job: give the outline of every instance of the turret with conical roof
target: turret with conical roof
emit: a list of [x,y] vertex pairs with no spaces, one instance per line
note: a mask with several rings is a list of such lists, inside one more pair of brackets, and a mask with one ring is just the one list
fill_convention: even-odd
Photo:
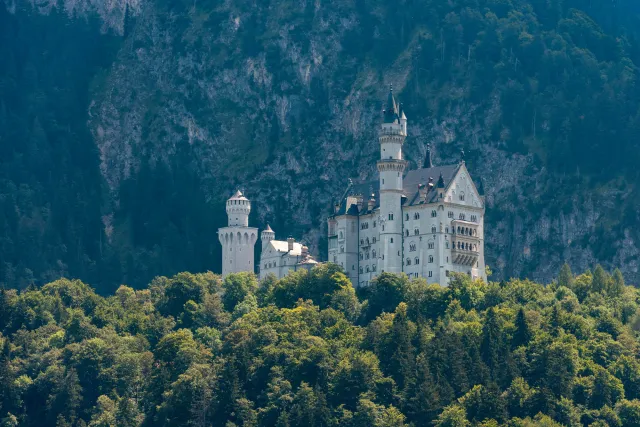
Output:
[[228,217],[228,226],[219,229],[218,234],[219,240],[222,246],[222,272],[223,276],[233,273],[242,272],[255,272],[254,259],[254,246],[257,239],[257,229],[249,226],[248,218],[251,210],[251,202],[244,196],[240,190],[237,190],[234,195],[227,200],[226,205],[226,210]]
[[226,201],[226,210],[228,217],[228,226],[241,226],[248,227],[248,219],[251,209],[251,202],[244,196],[240,190],[237,190],[233,196]]
[[271,241],[275,239],[275,233],[271,228],[269,224],[267,224],[265,229],[261,232],[261,237],[262,247],[263,251],[265,248],[269,243]]
[[399,115],[398,106],[396,103],[393,93],[393,87],[391,84],[384,112],[384,123],[399,123]]
[[404,111],[400,111],[393,95],[393,90],[391,86],[388,96],[383,122],[381,126],[379,137],[381,159],[376,163],[379,174],[380,219],[382,224],[380,234],[380,241],[381,251],[387,255],[379,260],[380,271],[398,273],[402,271],[402,232],[403,176],[407,163],[403,157],[402,147],[407,134],[407,122]]

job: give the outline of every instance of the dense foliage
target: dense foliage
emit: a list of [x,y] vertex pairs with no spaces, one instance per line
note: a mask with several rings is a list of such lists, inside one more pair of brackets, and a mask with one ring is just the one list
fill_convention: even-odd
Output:
[[82,282],[63,279],[25,291],[1,290],[0,299],[0,426],[176,426],[180,425],[273,426],[497,426],[640,426],[640,291],[625,284],[618,270],[611,276],[600,267],[575,277],[566,265],[555,282],[546,286],[523,280],[487,284],[456,275],[448,288],[428,284],[422,279],[410,280],[404,275],[383,274],[359,296],[338,267],[329,264],[293,274],[280,280],[270,277],[259,283],[251,273],[231,275],[224,280],[212,273],[157,277],[146,289],[136,290],[123,285],[112,296],[102,297]]
[[[560,261],[560,254],[575,257],[574,263],[599,262],[620,265],[627,274],[634,274],[633,254],[621,252],[622,242],[638,241],[637,171],[640,124],[638,69],[640,63],[639,2],[630,0],[474,0],[290,2],[286,1],[154,1],[143,2],[142,19],[127,13],[122,34],[100,33],[104,23],[94,16],[68,16],[61,6],[42,17],[29,1],[0,1],[0,282],[11,288],[41,285],[65,274],[94,284],[100,293],[113,292],[112,284],[126,282],[138,289],[156,276],[210,269],[219,271],[220,250],[215,231],[225,220],[222,201],[233,185],[254,185],[258,207],[279,233],[299,236],[311,228],[323,231],[329,198],[342,193],[347,175],[375,174],[376,145],[372,130],[383,80],[404,81],[401,97],[412,114],[412,136],[407,144],[407,157],[418,165],[422,146],[427,139],[450,142],[438,144],[439,155],[447,159],[465,145],[473,174],[488,180],[488,198],[497,202],[488,212],[487,244],[490,263],[501,277],[524,275]],[[598,219],[594,229],[573,230],[561,239],[549,235],[524,236],[522,230],[547,229],[521,223],[576,212],[584,200],[602,193],[615,195],[583,215]],[[130,100],[111,107],[121,110],[123,120],[110,123],[112,131],[134,126],[141,140],[128,143],[131,159],[119,147],[97,146],[96,136],[106,129],[87,129],[91,119],[107,127],[109,118],[89,117],[92,105],[112,98]],[[514,153],[533,153],[537,161],[525,175],[551,171],[500,193],[506,184],[496,168]],[[187,119],[205,127],[211,138],[200,144],[189,144],[186,128],[169,129],[167,114],[176,113],[176,105],[185,105]],[[267,88],[257,80],[235,87],[233,73],[250,63],[262,64]],[[119,154],[132,163],[130,175],[120,176]],[[116,79],[119,68],[143,72],[126,78],[136,84]],[[227,163],[223,174],[207,175],[218,158]],[[235,39],[228,35],[233,16],[240,22]],[[117,187],[106,186],[104,177],[121,177]],[[297,60],[314,63],[308,74]],[[329,157],[327,153],[349,151],[350,156]],[[257,173],[275,170],[273,176],[255,178]],[[489,152],[501,158],[485,162]],[[157,52],[159,64],[148,64]],[[436,131],[433,124],[453,128]],[[353,117],[347,126],[341,116]],[[222,138],[232,138],[220,148]]]

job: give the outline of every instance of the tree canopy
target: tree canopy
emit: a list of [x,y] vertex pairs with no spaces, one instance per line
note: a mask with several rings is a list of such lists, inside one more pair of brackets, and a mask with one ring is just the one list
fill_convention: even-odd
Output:
[[202,426],[214,424],[232,426],[477,426],[589,425],[634,426],[640,421],[640,290],[626,285],[618,271],[611,275],[602,268],[576,276],[563,267],[558,280],[546,286],[521,279],[498,283],[473,282],[467,275],[455,275],[446,289],[403,275],[382,274],[370,287],[356,290],[336,265],[327,264],[277,280],[271,276],[259,284],[254,275],[243,273],[222,278],[212,273],[181,273],[173,277],[158,277],[145,289],[136,290],[123,285],[112,296],[100,296],[80,281],[61,279],[36,289],[0,290],[0,424],[8,426]]

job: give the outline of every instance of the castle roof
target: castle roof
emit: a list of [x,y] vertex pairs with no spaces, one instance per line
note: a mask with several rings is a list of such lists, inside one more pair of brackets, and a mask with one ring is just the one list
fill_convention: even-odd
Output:
[[[437,166],[426,168],[422,168],[408,171],[403,180],[403,205],[408,206],[437,202],[437,191],[434,189],[428,190],[425,199],[420,197],[419,185],[428,185],[430,180],[434,182],[437,177],[439,184],[442,180],[443,189],[447,187],[455,177],[461,165],[461,163],[451,165]],[[348,193],[348,195],[361,195],[363,198],[362,208],[360,211],[355,203],[347,206],[347,194],[341,201],[339,209],[334,215],[352,215],[354,216],[368,214],[370,211],[364,195],[371,194],[379,195],[379,180],[374,180],[357,184],[353,183]],[[373,210],[379,207],[379,197],[376,197],[376,202]]]
[[248,201],[248,199],[244,196],[240,190],[237,190],[235,194],[230,198],[227,200],[244,200]]
[[288,241],[283,241],[273,240],[268,243],[278,252],[283,253],[287,253],[292,256],[302,256],[302,250],[303,246],[301,243],[293,242],[293,250],[291,251],[288,250]]
[[397,123],[399,118],[398,106],[393,95],[393,89],[390,85],[390,90],[388,96],[387,101],[384,112],[384,123]]
[[273,232],[273,231],[270,226],[271,225],[267,224],[265,230],[264,228],[263,232]]

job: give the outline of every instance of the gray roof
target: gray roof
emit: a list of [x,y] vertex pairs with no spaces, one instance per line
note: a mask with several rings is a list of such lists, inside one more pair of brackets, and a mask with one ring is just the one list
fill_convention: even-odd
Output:
[[[422,168],[408,171],[403,180],[403,205],[414,205],[435,202],[437,197],[436,184],[441,174],[443,179],[445,188],[451,183],[460,167],[460,164],[437,166],[429,168]],[[333,215],[363,215],[371,212],[368,207],[368,201],[371,195],[375,195],[376,201],[374,209],[379,208],[379,179],[357,184],[355,182],[347,191],[344,198],[340,202],[339,211]],[[430,177],[432,178],[433,188],[427,195],[426,201],[419,198],[418,185],[428,185]],[[346,206],[347,196],[354,196],[360,194],[363,198],[362,210],[358,210],[357,206],[353,204]]]

